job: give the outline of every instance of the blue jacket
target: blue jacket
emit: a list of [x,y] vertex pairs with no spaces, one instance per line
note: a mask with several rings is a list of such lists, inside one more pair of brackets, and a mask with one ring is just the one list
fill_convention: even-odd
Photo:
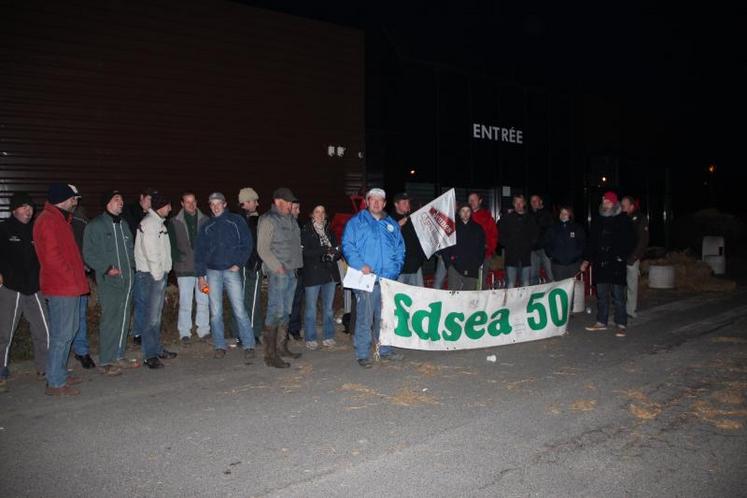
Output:
[[253,249],[253,241],[247,223],[238,215],[225,211],[219,216],[211,218],[199,227],[195,248],[195,272],[197,276],[206,276],[207,269],[216,270],[225,270],[234,265],[241,267],[246,263]]
[[381,220],[377,220],[366,210],[362,210],[350,219],[345,226],[342,243],[343,254],[349,266],[361,271],[363,266],[368,265],[377,276],[392,279],[397,279],[402,269],[405,253],[404,241],[400,231],[399,224],[387,215]]

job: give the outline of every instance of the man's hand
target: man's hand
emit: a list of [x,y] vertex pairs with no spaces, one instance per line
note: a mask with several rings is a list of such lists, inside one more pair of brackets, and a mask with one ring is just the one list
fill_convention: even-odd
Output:
[[198,277],[198,288],[201,290],[208,286],[207,282],[205,277]]
[[365,265],[361,268],[361,272],[366,275],[370,274],[372,271],[372,269],[367,265]]
[[232,265],[228,270],[232,272],[238,272],[240,268],[238,265]]
[[121,275],[121,271],[116,267],[111,267],[106,273],[107,276],[115,277]]
[[402,227],[406,224],[409,219],[409,216],[406,216],[404,217],[398,221],[398,222],[401,228]]

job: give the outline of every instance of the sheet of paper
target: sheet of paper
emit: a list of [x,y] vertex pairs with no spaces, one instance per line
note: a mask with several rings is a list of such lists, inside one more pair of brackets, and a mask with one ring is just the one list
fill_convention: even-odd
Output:
[[369,292],[373,291],[376,279],[376,275],[372,273],[365,275],[362,272],[351,267],[348,268],[343,281],[343,286],[346,288],[362,290]]

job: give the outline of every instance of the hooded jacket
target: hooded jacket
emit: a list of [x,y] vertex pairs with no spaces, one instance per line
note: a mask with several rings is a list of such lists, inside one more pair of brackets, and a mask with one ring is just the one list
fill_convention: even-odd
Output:
[[70,213],[65,213],[54,205],[47,202],[35,223],[33,229],[34,246],[40,263],[40,289],[46,296],[70,297],[79,296],[89,292],[89,286],[79,248],[75,240],[71,224],[72,217]]
[[32,295],[39,291],[39,262],[34,248],[33,235],[33,220],[25,224],[19,221],[12,216],[0,224],[0,273],[3,278],[3,285],[9,289],[25,295]]
[[199,229],[194,254],[195,272],[198,277],[206,276],[208,269],[222,271],[234,266],[243,267],[252,252],[253,242],[247,224],[239,215],[225,211],[221,215],[208,219]]
[[600,205],[599,216],[592,221],[589,239],[587,243],[584,258],[592,263],[592,279],[594,283],[605,283],[619,285],[626,285],[626,262],[635,245],[636,239],[632,222],[628,216],[621,211],[620,203],[616,203],[611,210],[605,211]]

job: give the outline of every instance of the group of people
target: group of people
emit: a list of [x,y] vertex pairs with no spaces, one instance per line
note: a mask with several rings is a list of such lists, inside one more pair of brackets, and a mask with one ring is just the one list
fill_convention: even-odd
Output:
[[[341,280],[339,260],[360,271],[418,286],[424,286],[422,268],[426,260],[410,217],[411,201],[406,192],[394,195],[391,216],[385,209],[387,201],[385,190],[373,188],[366,193],[365,206],[346,223],[340,245],[329,224],[324,206],[315,206],[305,224],[299,219],[300,201],[284,186],[273,191],[270,209],[259,215],[259,194],[249,186],[237,194],[242,214],[231,213],[225,195],[216,191],[207,198],[210,216],[200,211],[195,193],[183,192],[178,213],[170,218],[172,202],[156,190],[145,189],[136,202],[126,206],[121,192],[112,189],[101,196],[102,213],[88,221],[78,203],[81,195],[73,184],[51,184],[43,210],[35,219],[31,196],[18,192],[11,197],[11,217],[0,225],[0,315],[12,318],[0,321],[0,351],[4,356],[0,377],[0,391],[7,391],[9,348],[21,315],[30,323],[38,379],[45,380],[47,395],[77,395],[80,378],[68,374],[67,363],[71,349],[84,368],[95,368],[87,342],[88,272],[93,273],[101,315],[99,323],[99,369],[105,376],[118,376],[141,363],[126,357],[128,335],[141,347],[144,366],[156,370],[178,355],[163,346],[160,335],[166,284],[172,270],[179,290],[178,330],[182,344],[190,344],[194,330],[198,341],[211,340],[216,360],[225,357],[227,349],[223,311],[224,290],[230,304],[236,344],[242,346],[245,364],[253,364],[256,345],[261,342],[266,366],[288,368],[287,360],[302,356],[289,348],[289,337],[300,337],[300,302],[304,301],[303,339],[308,350],[335,346],[333,305],[336,287]],[[639,261],[647,244],[648,225],[633,199],[625,196],[620,204],[612,191],[603,196],[598,219],[593,222],[588,239],[567,205],[560,208],[557,222],[537,194],[530,198],[531,212],[523,195],[513,196],[513,208],[496,223],[477,192],[458,211],[457,244],[438,253],[434,287],[461,290],[475,290],[487,284],[490,263],[500,241],[504,247],[507,287],[538,284],[543,271],[545,281],[570,277],[592,265],[599,299],[597,323],[589,330],[605,330],[611,293],[619,335],[624,333],[628,315],[634,316]],[[378,343],[381,308],[379,279],[371,291],[354,289],[354,355],[360,367],[371,368],[372,346]],[[403,360],[403,354],[386,346],[376,347],[376,354],[384,361]],[[267,304],[264,318],[259,296],[265,275],[267,279]],[[316,329],[318,301],[321,301],[322,338],[320,347]]]

